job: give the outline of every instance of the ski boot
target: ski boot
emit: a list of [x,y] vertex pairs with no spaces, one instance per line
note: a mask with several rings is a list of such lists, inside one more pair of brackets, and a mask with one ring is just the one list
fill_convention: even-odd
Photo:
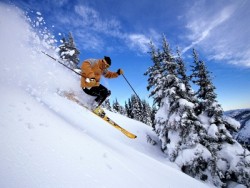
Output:
[[91,111],[95,112],[94,113],[102,118],[104,118],[106,114],[105,113],[103,109],[99,106]]

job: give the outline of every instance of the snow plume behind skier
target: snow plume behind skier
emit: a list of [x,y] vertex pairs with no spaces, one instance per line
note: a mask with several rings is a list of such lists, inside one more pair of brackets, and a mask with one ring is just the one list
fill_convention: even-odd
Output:
[[101,76],[103,76],[107,78],[116,78],[120,75],[124,73],[122,69],[118,69],[117,72],[112,72],[107,69],[111,66],[111,61],[110,57],[104,56],[104,58],[102,59],[88,59],[83,61],[81,68],[81,72],[82,76],[81,81],[81,86],[84,92],[89,95],[92,96],[96,97],[91,105],[91,109],[94,110],[100,106],[111,94],[111,91],[109,90],[101,84],[100,83]]

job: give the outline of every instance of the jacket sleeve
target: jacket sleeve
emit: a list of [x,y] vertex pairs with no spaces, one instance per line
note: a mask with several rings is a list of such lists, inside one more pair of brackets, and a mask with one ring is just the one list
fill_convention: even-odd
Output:
[[95,75],[92,69],[91,65],[88,61],[84,61],[82,64],[81,68],[82,74],[85,78],[95,78]]
[[104,77],[109,78],[115,78],[119,76],[118,73],[114,72],[113,72],[106,70],[105,72],[104,70],[104,74],[103,72]]

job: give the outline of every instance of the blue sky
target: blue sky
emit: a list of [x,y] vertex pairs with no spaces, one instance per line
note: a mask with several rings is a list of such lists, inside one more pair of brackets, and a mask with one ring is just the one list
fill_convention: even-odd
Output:
[[[205,61],[209,69],[213,74],[213,82],[216,88],[219,102],[225,110],[240,108],[250,108],[250,13],[250,1],[246,0],[190,0],[186,1],[182,0],[139,0],[141,1],[129,0],[124,1],[118,0],[44,0],[39,1],[35,0],[17,0],[12,2],[18,7],[30,13],[33,11],[35,16],[37,11],[41,13],[46,23],[46,27],[59,39],[62,37],[58,33],[66,34],[70,31],[73,35],[77,47],[81,52],[80,57],[81,61],[88,58],[102,58],[104,55],[112,57],[112,65],[110,69],[114,71],[121,67],[125,72],[125,75],[142,99],[147,99],[149,93],[146,89],[147,83],[147,77],[143,75],[152,63],[148,51],[148,44],[151,38],[156,45],[161,45],[162,33],[166,36],[171,48],[175,51],[177,46],[182,50],[183,56],[188,66],[192,63],[192,47],[197,50],[201,59]],[[130,97],[133,92],[121,76],[117,79],[109,80],[104,79],[102,83],[112,91],[111,101],[116,98],[122,102]]]

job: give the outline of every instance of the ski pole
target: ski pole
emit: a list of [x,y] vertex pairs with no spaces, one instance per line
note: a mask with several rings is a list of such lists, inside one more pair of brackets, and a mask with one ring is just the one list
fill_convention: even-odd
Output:
[[141,102],[140,98],[136,92],[127,79],[124,75],[123,73],[122,75],[123,77],[131,88],[139,100]]
[[81,74],[77,72],[73,69],[67,66],[55,58],[46,53],[42,51],[41,52],[49,57],[55,61],[59,63],[67,68],[77,74],[81,76],[83,76]]

